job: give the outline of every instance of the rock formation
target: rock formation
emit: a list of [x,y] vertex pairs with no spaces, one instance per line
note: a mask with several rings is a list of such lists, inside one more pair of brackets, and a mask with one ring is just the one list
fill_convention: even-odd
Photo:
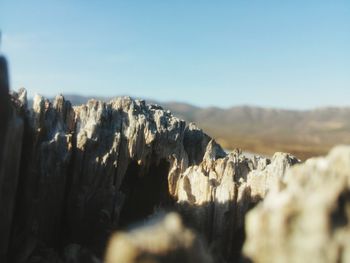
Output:
[[[216,261],[238,260],[244,236],[244,214],[263,197],[270,185],[270,176],[281,177],[287,167],[295,163],[295,158],[288,155],[280,155],[271,161],[257,157],[251,160],[238,153],[226,154],[218,144],[193,124],[188,124],[156,105],[148,105],[143,101],[127,98],[117,98],[108,103],[92,100],[85,105],[74,107],[60,95],[52,102],[40,96],[35,96],[32,109],[27,109],[26,93],[23,89],[13,94],[10,108],[13,113],[12,120],[17,126],[6,125],[7,143],[12,147],[3,149],[7,159],[11,151],[15,151],[14,158],[3,160],[1,168],[11,164],[9,171],[3,172],[2,179],[13,184],[8,205],[13,208],[6,210],[8,223],[1,226],[11,231],[5,239],[7,243],[3,255],[13,262],[29,262],[34,258],[38,261],[47,259],[47,251],[53,248],[57,255],[64,251],[88,251],[96,257],[102,257],[109,235],[114,231],[146,218],[157,210],[166,209],[175,209],[183,216],[185,223],[197,230],[207,241]],[[12,172],[18,175],[6,179]]]
[[[316,260],[316,255],[325,255],[322,262],[332,262],[337,259],[346,263],[349,248],[345,241],[349,236],[349,151],[346,147],[335,150],[328,158],[311,160],[304,164],[289,168],[300,161],[296,157],[283,153],[276,153],[271,160],[256,156],[248,159],[238,150],[228,154],[215,141],[192,123],[187,126],[185,122],[157,105],[148,105],[142,100],[134,100],[128,97],[117,98],[107,103],[92,99],[85,105],[73,106],[60,95],[52,102],[40,96],[34,98],[33,107],[29,109],[24,88],[8,96],[8,84],[6,78],[1,77],[1,104],[0,147],[0,262],[102,262],[109,236],[116,231],[124,231],[113,238],[111,247],[120,250],[122,246],[126,251],[108,251],[122,258],[130,254],[138,258],[140,251],[144,252],[156,262],[169,262],[173,254],[179,256],[178,251],[184,252],[184,262],[196,261],[209,262],[208,250],[215,262],[239,262],[246,231],[245,256],[255,262],[299,262],[301,251]],[[162,220],[147,222],[148,217],[161,210],[177,212],[185,224],[173,213]],[[145,246],[145,241],[159,244],[159,237],[164,238],[163,251]],[[126,227],[137,222],[144,222],[144,226],[127,232]],[[246,213],[256,206],[249,214],[247,225],[245,218]],[[140,262],[134,258],[124,262]],[[200,244],[207,244],[209,248],[205,250]],[[155,236],[144,236],[152,232]],[[190,256],[198,257],[195,261]]]

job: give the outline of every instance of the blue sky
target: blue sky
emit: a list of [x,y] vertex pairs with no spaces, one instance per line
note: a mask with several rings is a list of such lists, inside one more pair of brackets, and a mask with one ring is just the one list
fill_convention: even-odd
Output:
[[60,93],[109,96],[124,95],[156,99],[162,101],[182,101],[201,106],[213,105],[223,107],[246,104],[274,107],[302,109],[323,106],[350,106],[350,1],[300,0],[287,1],[257,0],[216,1],[196,0],[103,1],[91,0],[33,0],[29,1],[0,0],[0,28],[2,32],[2,50],[7,56],[10,62],[12,88],[26,87],[31,95],[38,93],[50,96]]

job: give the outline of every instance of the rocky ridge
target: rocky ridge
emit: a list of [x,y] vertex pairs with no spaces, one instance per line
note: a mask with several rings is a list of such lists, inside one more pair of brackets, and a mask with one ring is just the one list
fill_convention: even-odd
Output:
[[[238,149],[228,154],[217,143],[194,124],[188,124],[157,105],[148,105],[142,100],[134,100],[128,97],[116,98],[107,103],[91,99],[87,104],[74,107],[60,95],[52,102],[40,96],[35,97],[32,108],[28,109],[25,89],[3,97],[0,157],[0,227],[1,231],[0,244],[1,262],[102,262],[109,236],[115,231],[124,230],[123,234],[117,234],[116,243],[111,240],[110,250],[114,259],[123,258],[122,253],[125,249],[135,255],[142,250],[155,262],[168,262],[166,250],[175,258],[186,255],[197,255],[204,262],[237,262],[250,259],[254,262],[271,262],[271,257],[277,262],[302,262],[301,251],[319,262],[347,262],[349,250],[347,244],[349,223],[349,148],[337,148],[327,158],[310,160],[304,164],[293,166],[300,161],[290,154],[276,153],[271,160],[256,156],[247,159]],[[155,213],[172,210],[178,213],[144,226],[128,231],[128,226],[140,222],[146,222],[148,217]],[[163,252],[143,246],[144,238],[157,245],[162,240],[171,240]],[[153,237],[142,236],[153,231],[160,234]],[[318,261],[314,255],[326,255],[322,261]],[[6,94],[6,82],[1,83],[2,92]],[[173,252],[169,247],[171,242],[178,245]],[[246,232],[247,236],[242,256],[242,248]],[[143,262],[135,258],[129,262]],[[304,232],[309,233],[309,238],[304,238]],[[120,243],[126,244],[121,251]],[[187,232],[183,240],[179,237]],[[119,262],[112,259],[107,262]]]
[[[10,149],[19,151],[13,160],[18,161],[10,167],[17,172],[17,181],[12,182],[16,190],[9,198],[13,207],[11,230],[8,247],[3,256],[9,256],[13,262],[29,262],[33,258],[40,259],[52,247],[57,254],[69,244],[78,244],[97,257],[102,257],[110,232],[146,218],[158,209],[174,209],[182,215],[186,223],[200,233],[206,240],[217,261],[238,259],[243,240],[244,216],[246,211],[262,198],[269,187],[269,174],[281,177],[285,168],[295,163],[296,159],[288,155],[277,154],[271,163],[263,158],[248,159],[238,152],[227,155],[217,143],[193,124],[188,124],[156,105],[147,105],[145,101],[128,98],[117,98],[108,103],[91,99],[86,105],[74,107],[60,95],[52,102],[40,96],[35,97],[32,109],[27,109],[26,90],[12,94],[12,118],[20,122],[18,129],[8,124],[6,133],[13,137]],[[5,154],[4,165],[9,155]]]

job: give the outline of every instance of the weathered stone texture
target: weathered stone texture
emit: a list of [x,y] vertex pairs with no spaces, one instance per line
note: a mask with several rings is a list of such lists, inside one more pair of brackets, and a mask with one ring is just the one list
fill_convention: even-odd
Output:
[[232,261],[239,260],[241,248],[244,240],[244,218],[247,211],[263,198],[266,192],[281,180],[287,168],[297,162],[296,158],[287,154],[276,154],[271,162],[265,159],[256,157],[257,160],[248,159],[238,151],[226,155],[221,148],[215,141],[211,140],[208,144],[203,160],[199,165],[190,166],[180,177],[179,181],[178,200],[178,207],[181,212],[188,223],[198,231],[203,234],[210,243],[212,252],[214,255],[218,256],[217,261],[224,261],[228,259]]

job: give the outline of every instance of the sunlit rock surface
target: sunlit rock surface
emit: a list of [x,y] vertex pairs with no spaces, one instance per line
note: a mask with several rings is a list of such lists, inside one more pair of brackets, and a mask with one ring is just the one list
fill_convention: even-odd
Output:
[[190,166],[180,177],[178,184],[178,207],[188,224],[204,235],[210,243],[212,253],[217,256],[216,260],[223,263],[225,260],[238,261],[241,254],[241,249],[244,239],[244,217],[247,211],[263,198],[268,190],[278,184],[282,178],[286,169],[298,161],[295,157],[285,154],[277,153],[271,161],[264,158],[257,157],[253,160],[247,158],[238,151],[235,151],[229,154],[225,154],[221,147],[212,140],[208,143],[203,160],[199,165]]

